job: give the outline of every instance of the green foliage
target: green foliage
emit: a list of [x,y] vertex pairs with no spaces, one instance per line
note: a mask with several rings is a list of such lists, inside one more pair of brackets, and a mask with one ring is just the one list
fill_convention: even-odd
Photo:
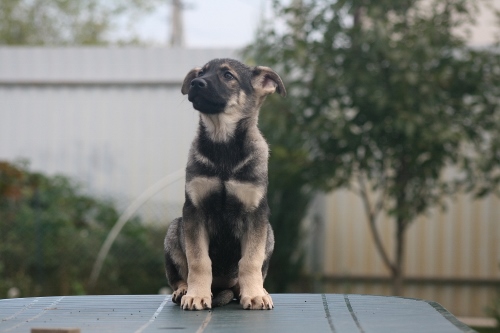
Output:
[[[16,287],[20,289],[22,296],[87,294],[87,282],[98,251],[109,231],[118,218],[118,213],[111,203],[85,195],[70,179],[62,176],[48,176],[38,173],[30,172],[24,164],[12,164],[0,161],[0,295],[4,298],[9,288]],[[125,293],[156,293],[165,283],[161,253],[162,245],[161,232],[144,226],[139,219],[133,219],[123,230],[112,249],[106,261],[96,289],[91,292],[104,294]]]
[[284,99],[280,96],[272,96],[265,103],[266,107],[261,113],[260,127],[270,145],[271,151],[269,162],[269,176],[268,199],[271,210],[270,220],[275,234],[275,248],[271,261],[266,284],[267,290],[271,292],[288,292],[290,285],[297,281],[301,274],[302,262],[302,255],[300,231],[300,227],[313,193],[307,186],[307,180],[304,176],[303,171],[306,167],[308,152],[300,147],[300,132],[295,123],[296,119],[289,111],[291,99]]
[[[152,10],[154,6],[160,4],[161,0],[113,0],[109,1],[95,0],[1,0],[0,4],[0,44],[9,45],[96,45],[110,43],[110,34],[115,31],[119,24],[125,24],[125,28],[132,34],[134,21],[143,14]],[[128,39],[114,41],[118,43],[139,43],[136,36]]]
[[[273,113],[273,124],[286,126],[286,131],[270,132],[272,147],[293,141],[295,153],[286,156],[287,165],[302,168],[303,178],[296,185],[310,184],[313,188],[327,191],[339,187],[348,187],[364,196],[368,215],[374,224],[379,213],[383,211],[395,218],[398,234],[395,263],[386,262],[394,274],[400,274],[404,235],[407,225],[431,207],[441,203],[443,198],[460,190],[474,191],[480,195],[498,190],[500,178],[500,113],[498,97],[500,93],[500,57],[493,49],[472,49],[466,45],[466,35],[455,32],[467,30],[467,26],[474,23],[476,12],[476,1],[362,1],[348,0],[334,1],[295,1],[286,6],[275,1],[275,16],[279,22],[268,23],[262,27],[255,42],[246,50],[246,56],[257,63],[271,66],[282,74],[289,93],[286,111],[275,110],[275,104],[267,104],[261,114]],[[286,179],[288,172],[282,170],[280,174],[270,174],[271,179],[278,177]],[[367,199],[370,192],[379,195],[372,201]]]

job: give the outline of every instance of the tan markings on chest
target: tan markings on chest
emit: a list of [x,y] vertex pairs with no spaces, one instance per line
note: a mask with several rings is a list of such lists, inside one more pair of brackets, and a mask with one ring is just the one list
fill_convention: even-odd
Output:
[[189,197],[195,206],[199,207],[203,199],[207,197],[211,193],[216,192],[221,190],[222,185],[220,179],[216,177],[196,177],[186,183],[186,191]]
[[239,201],[242,202],[245,208],[250,211],[256,209],[263,197],[265,193],[265,188],[262,186],[247,182],[241,182],[233,180],[228,180],[230,181],[225,182],[225,186],[229,194],[230,194],[238,198]]
[[219,178],[213,177],[195,177],[186,184],[186,191],[191,200],[196,207],[199,207],[201,203],[206,197],[212,193],[218,192],[222,190],[222,186],[223,184],[228,194],[236,197],[243,205],[248,212],[258,207],[265,194],[265,187],[248,182],[242,182],[234,180],[230,180],[223,183]]

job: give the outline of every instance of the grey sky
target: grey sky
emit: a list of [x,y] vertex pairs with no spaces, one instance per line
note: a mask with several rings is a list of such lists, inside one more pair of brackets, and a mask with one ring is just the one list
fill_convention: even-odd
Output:
[[[271,10],[271,0],[183,0],[187,5],[187,9],[183,13],[185,45],[192,48],[243,47],[252,41],[262,13],[269,17]],[[136,26],[138,34],[155,45],[162,46],[167,44],[170,28],[170,2],[165,0],[165,5],[158,8],[156,12],[141,20]],[[494,37],[493,31],[495,23],[494,15],[492,10],[485,7],[481,9],[481,15],[478,21],[478,27],[473,30],[471,44],[478,45],[486,45],[492,42]],[[487,2],[500,10],[500,0],[487,0]]]
[[[184,34],[186,47],[198,48],[239,47],[246,45],[252,40],[264,7],[269,8],[271,1],[267,0],[235,0],[231,1],[223,0],[184,0],[188,7],[183,11],[184,29]],[[144,39],[152,41],[156,45],[165,45],[170,31],[170,6],[165,5],[158,8],[156,12],[140,21],[137,25],[137,31]]]

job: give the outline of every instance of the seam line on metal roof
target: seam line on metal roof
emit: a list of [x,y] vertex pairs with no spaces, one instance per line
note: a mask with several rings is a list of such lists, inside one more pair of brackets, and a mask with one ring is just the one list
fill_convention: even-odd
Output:
[[153,323],[158,316],[161,312],[163,308],[168,302],[171,298],[170,295],[167,295],[156,311],[148,322],[146,323],[137,330],[136,329],[135,333],[140,333],[144,331],[151,323]]
[[328,305],[328,303],[326,299],[326,295],[325,294],[321,294],[322,299],[323,303],[323,306],[326,316],[329,325],[332,333],[336,333],[336,331],[333,324],[330,312]]
[[196,332],[197,333],[202,333],[208,325],[212,317],[212,312],[210,309],[207,315],[207,316],[201,325]]
[[362,327],[361,326],[359,321],[355,313],[354,312],[348,297],[349,296],[345,294],[344,297],[345,302],[348,309],[356,325],[361,333],[365,333]]
[[13,330],[34,320],[39,317],[46,313],[47,311],[51,309],[66,297],[64,296],[62,296],[52,303],[47,307],[43,308],[38,314],[18,324],[3,331],[4,332],[8,332]]

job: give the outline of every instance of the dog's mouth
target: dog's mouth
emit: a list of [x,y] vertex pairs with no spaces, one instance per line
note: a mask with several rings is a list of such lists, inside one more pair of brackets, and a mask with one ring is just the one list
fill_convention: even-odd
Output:
[[188,95],[188,99],[193,105],[194,109],[200,112],[208,114],[214,114],[223,112],[226,106],[226,102],[222,100],[216,101],[210,99],[203,96],[199,94],[193,93],[190,91]]

